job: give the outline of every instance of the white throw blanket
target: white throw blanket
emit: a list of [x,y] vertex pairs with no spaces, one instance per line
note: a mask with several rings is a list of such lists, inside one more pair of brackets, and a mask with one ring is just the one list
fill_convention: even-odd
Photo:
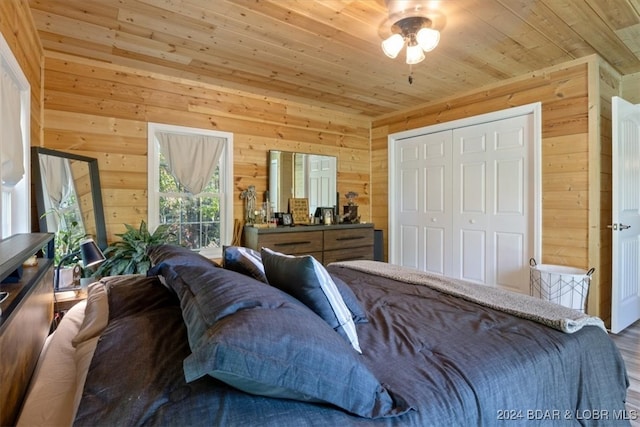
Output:
[[441,292],[471,301],[493,309],[531,320],[567,333],[573,333],[588,325],[599,327],[606,331],[604,324],[600,318],[584,314],[576,310],[527,295],[517,293],[495,287],[478,284],[425,272],[409,268],[377,261],[344,261],[330,264],[356,270],[412,284],[427,286]]

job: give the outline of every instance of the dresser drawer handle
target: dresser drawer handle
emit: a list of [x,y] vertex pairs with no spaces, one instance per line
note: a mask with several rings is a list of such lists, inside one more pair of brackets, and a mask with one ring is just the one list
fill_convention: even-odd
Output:
[[362,239],[366,237],[364,236],[353,236],[349,237],[339,237],[335,239],[338,241],[355,240]]
[[309,244],[312,242],[310,241],[295,241],[293,242],[285,242],[275,243],[274,246],[288,246],[302,244]]

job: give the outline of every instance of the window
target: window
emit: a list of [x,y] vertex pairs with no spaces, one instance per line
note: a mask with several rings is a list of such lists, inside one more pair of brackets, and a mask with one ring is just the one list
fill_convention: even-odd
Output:
[[176,235],[180,244],[200,252],[207,257],[222,257],[222,245],[230,244],[233,230],[233,137],[231,133],[160,124],[150,123],[148,129],[149,141],[149,225],[152,230],[161,224],[169,224],[172,232]]
[[0,238],[5,238],[16,233],[25,233],[30,231],[31,223],[30,212],[30,174],[24,172],[30,169],[30,85],[2,34],[0,34],[0,167],[2,194],[0,201]]

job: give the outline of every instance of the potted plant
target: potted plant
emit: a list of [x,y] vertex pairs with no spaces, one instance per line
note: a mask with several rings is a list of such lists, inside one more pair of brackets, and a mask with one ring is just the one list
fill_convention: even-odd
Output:
[[[74,267],[78,265],[78,257],[69,256],[78,252],[80,248],[80,243],[85,236],[84,229],[81,223],[77,220],[76,212],[71,209],[59,208],[61,209],[51,209],[41,216],[41,218],[48,216],[52,217],[51,222],[55,224],[56,230],[54,234],[54,253],[53,255],[54,265],[58,267],[55,272],[54,282],[68,286],[77,284],[75,275],[73,274]],[[60,278],[56,278],[59,273]]]
[[[43,217],[51,215],[55,217],[54,221],[57,226],[54,236],[55,249],[54,250],[54,264],[56,265],[66,256],[79,250],[81,241],[85,236],[84,230],[80,223],[76,220],[74,216],[67,213],[62,210],[52,209],[41,216]],[[63,265],[68,266],[73,265],[78,261],[70,259]]]
[[123,233],[115,235],[122,239],[112,243],[103,251],[106,259],[96,270],[93,274],[93,277],[98,277],[127,274],[145,274],[151,266],[151,262],[147,254],[147,248],[151,246],[163,243],[170,243],[175,242],[175,235],[169,231],[169,224],[163,224],[157,227],[153,233],[149,232],[146,222],[143,220],[138,228],[125,223],[126,231]]

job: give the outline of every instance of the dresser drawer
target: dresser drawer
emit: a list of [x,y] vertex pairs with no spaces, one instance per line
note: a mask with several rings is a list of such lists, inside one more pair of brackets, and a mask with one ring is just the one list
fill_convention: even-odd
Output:
[[[372,251],[374,240],[373,228],[351,228],[347,229],[342,229],[326,230],[324,233],[324,251],[330,250],[349,248],[367,247]],[[327,262],[325,256],[325,264]]]
[[287,254],[307,254],[320,253],[320,261],[322,261],[321,254],[323,250],[323,231],[314,231],[312,232],[296,232],[278,233],[264,234],[259,236],[257,250],[263,247]]
[[243,244],[248,247],[259,251],[263,247],[279,252],[291,255],[311,255],[325,265],[331,262],[362,259],[367,260],[374,260],[374,233],[373,224],[358,224],[356,225],[341,225],[302,227],[279,227],[275,229],[265,229],[248,226],[244,228]]
[[344,261],[357,260],[373,260],[373,246],[363,246],[365,247],[343,249],[331,250],[324,252],[324,264],[326,265],[332,262]]

